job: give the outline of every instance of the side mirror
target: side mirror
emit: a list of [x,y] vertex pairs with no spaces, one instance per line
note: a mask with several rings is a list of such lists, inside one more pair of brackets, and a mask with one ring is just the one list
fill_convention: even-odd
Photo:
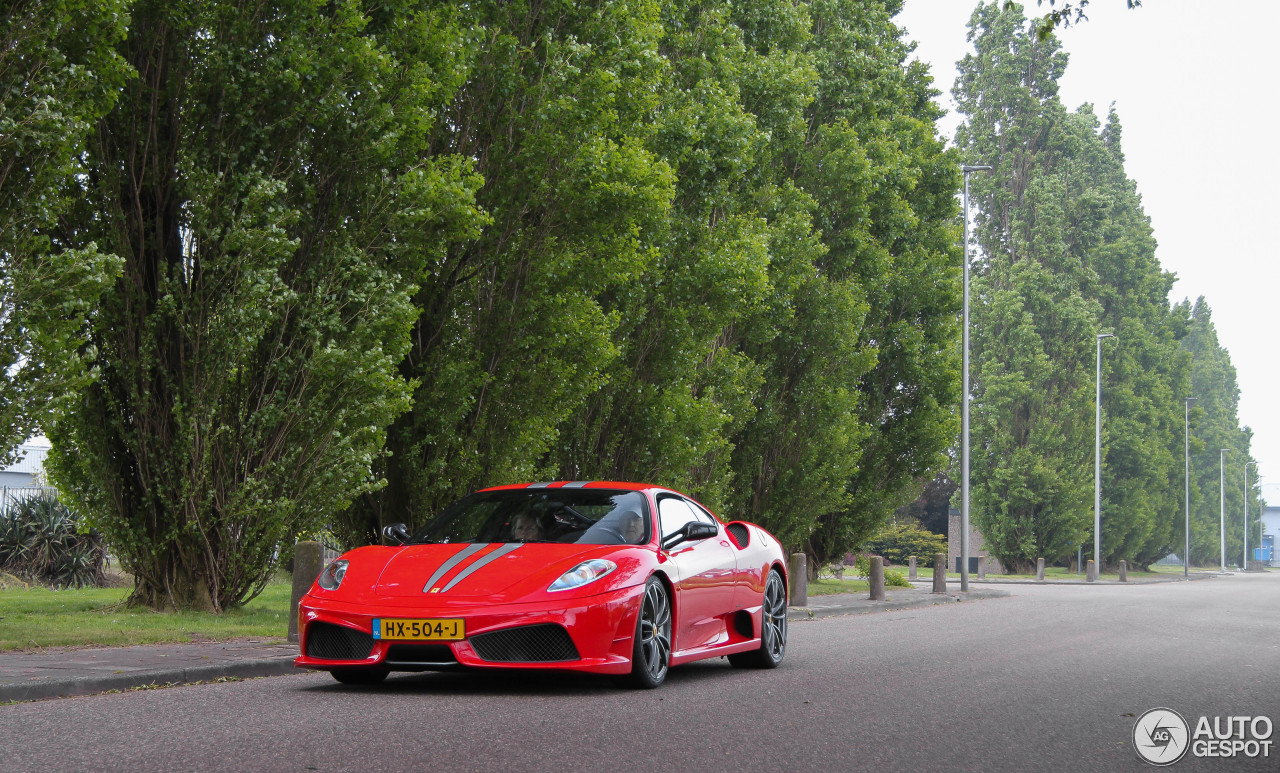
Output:
[[384,536],[394,541],[399,545],[403,545],[410,541],[411,537],[404,523],[395,523],[384,527],[383,532]]
[[719,530],[716,525],[699,521],[689,521],[681,529],[664,538],[662,548],[669,549],[687,541],[694,541],[711,538],[718,535]]

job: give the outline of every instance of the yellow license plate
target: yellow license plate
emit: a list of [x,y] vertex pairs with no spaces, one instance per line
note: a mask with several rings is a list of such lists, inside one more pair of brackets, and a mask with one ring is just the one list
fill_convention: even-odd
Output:
[[405,641],[457,641],[465,638],[465,625],[463,619],[373,619],[372,624],[372,634],[374,639]]

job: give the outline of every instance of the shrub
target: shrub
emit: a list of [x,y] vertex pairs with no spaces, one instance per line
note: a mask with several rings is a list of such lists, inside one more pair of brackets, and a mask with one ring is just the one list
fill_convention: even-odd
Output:
[[908,588],[913,587],[907,579],[905,574],[899,570],[885,570],[884,574],[886,587],[899,587]]
[[104,564],[106,556],[105,542],[97,531],[81,530],[81,520],[54,496],[42,494],[22,499],[10,508],[6,516],[0,518],[0,569],[36,582],[61,587],[101,586],[105,584]]
[[923,530],[912,524],[905,524],[886,525],[864,545],[863,550],[868,553],[881,556],[888,562],[894,564],[906,564],[910,556],[914,555],[927,562],[937,552],[947,553],[946,537]]

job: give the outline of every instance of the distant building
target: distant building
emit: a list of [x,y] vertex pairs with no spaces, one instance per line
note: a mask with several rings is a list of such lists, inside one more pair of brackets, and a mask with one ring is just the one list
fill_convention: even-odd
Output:
[[1280,566],[1280,555],[1277,555],[1277,548],[1280,548],[1280,484],[1263,484],[1262,489],[1263,501],[1274,502],[1279,504],[1268,504],[1264,507],[1261,515],[1262,525],[1262,542],[1260,546],[1250,545],[1251,559],[1269,561],[1271,566]]
[[[1004,574],[1005,570],[1000,561],[985,549],[985,541],[971,519],[970,524],[969,550],[971,574],[977,574],[977,557],[986,557],[986,574]],[[958,509],[950,507],[948,519],[948,571],[961,572],[960,558],[961,552],[962,515]]]
[[1280,546],[1280,506],[1268,505],[1262,511],[1262,541],[1261,546],[1250,546],[1251,558],[1258,560],[1269,561],[1271,566],[1280,566],[1280,558],[1277,554],[1277,546]]
[[47,440],[34,439],[22,445],[19,449],[21,456],[13,465],[0,469],[0,487],[9,488],[22,488],[48,485],[44,472],[44,465],[50,446]]

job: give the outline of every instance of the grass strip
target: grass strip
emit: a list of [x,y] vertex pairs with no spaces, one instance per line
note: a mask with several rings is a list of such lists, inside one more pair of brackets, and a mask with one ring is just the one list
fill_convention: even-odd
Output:
[[218,614],[197,612],[162,613],[122,606],[129,593],[129,588],[107,588],[51,590],[44,587],[0,589],[0,651],[27,650],[71,646],[121,646],[145,644],[227,640],[239,638],[284,638],[287,634],[291,585],[282,579],[269,584],[260,595],[242,608]]

